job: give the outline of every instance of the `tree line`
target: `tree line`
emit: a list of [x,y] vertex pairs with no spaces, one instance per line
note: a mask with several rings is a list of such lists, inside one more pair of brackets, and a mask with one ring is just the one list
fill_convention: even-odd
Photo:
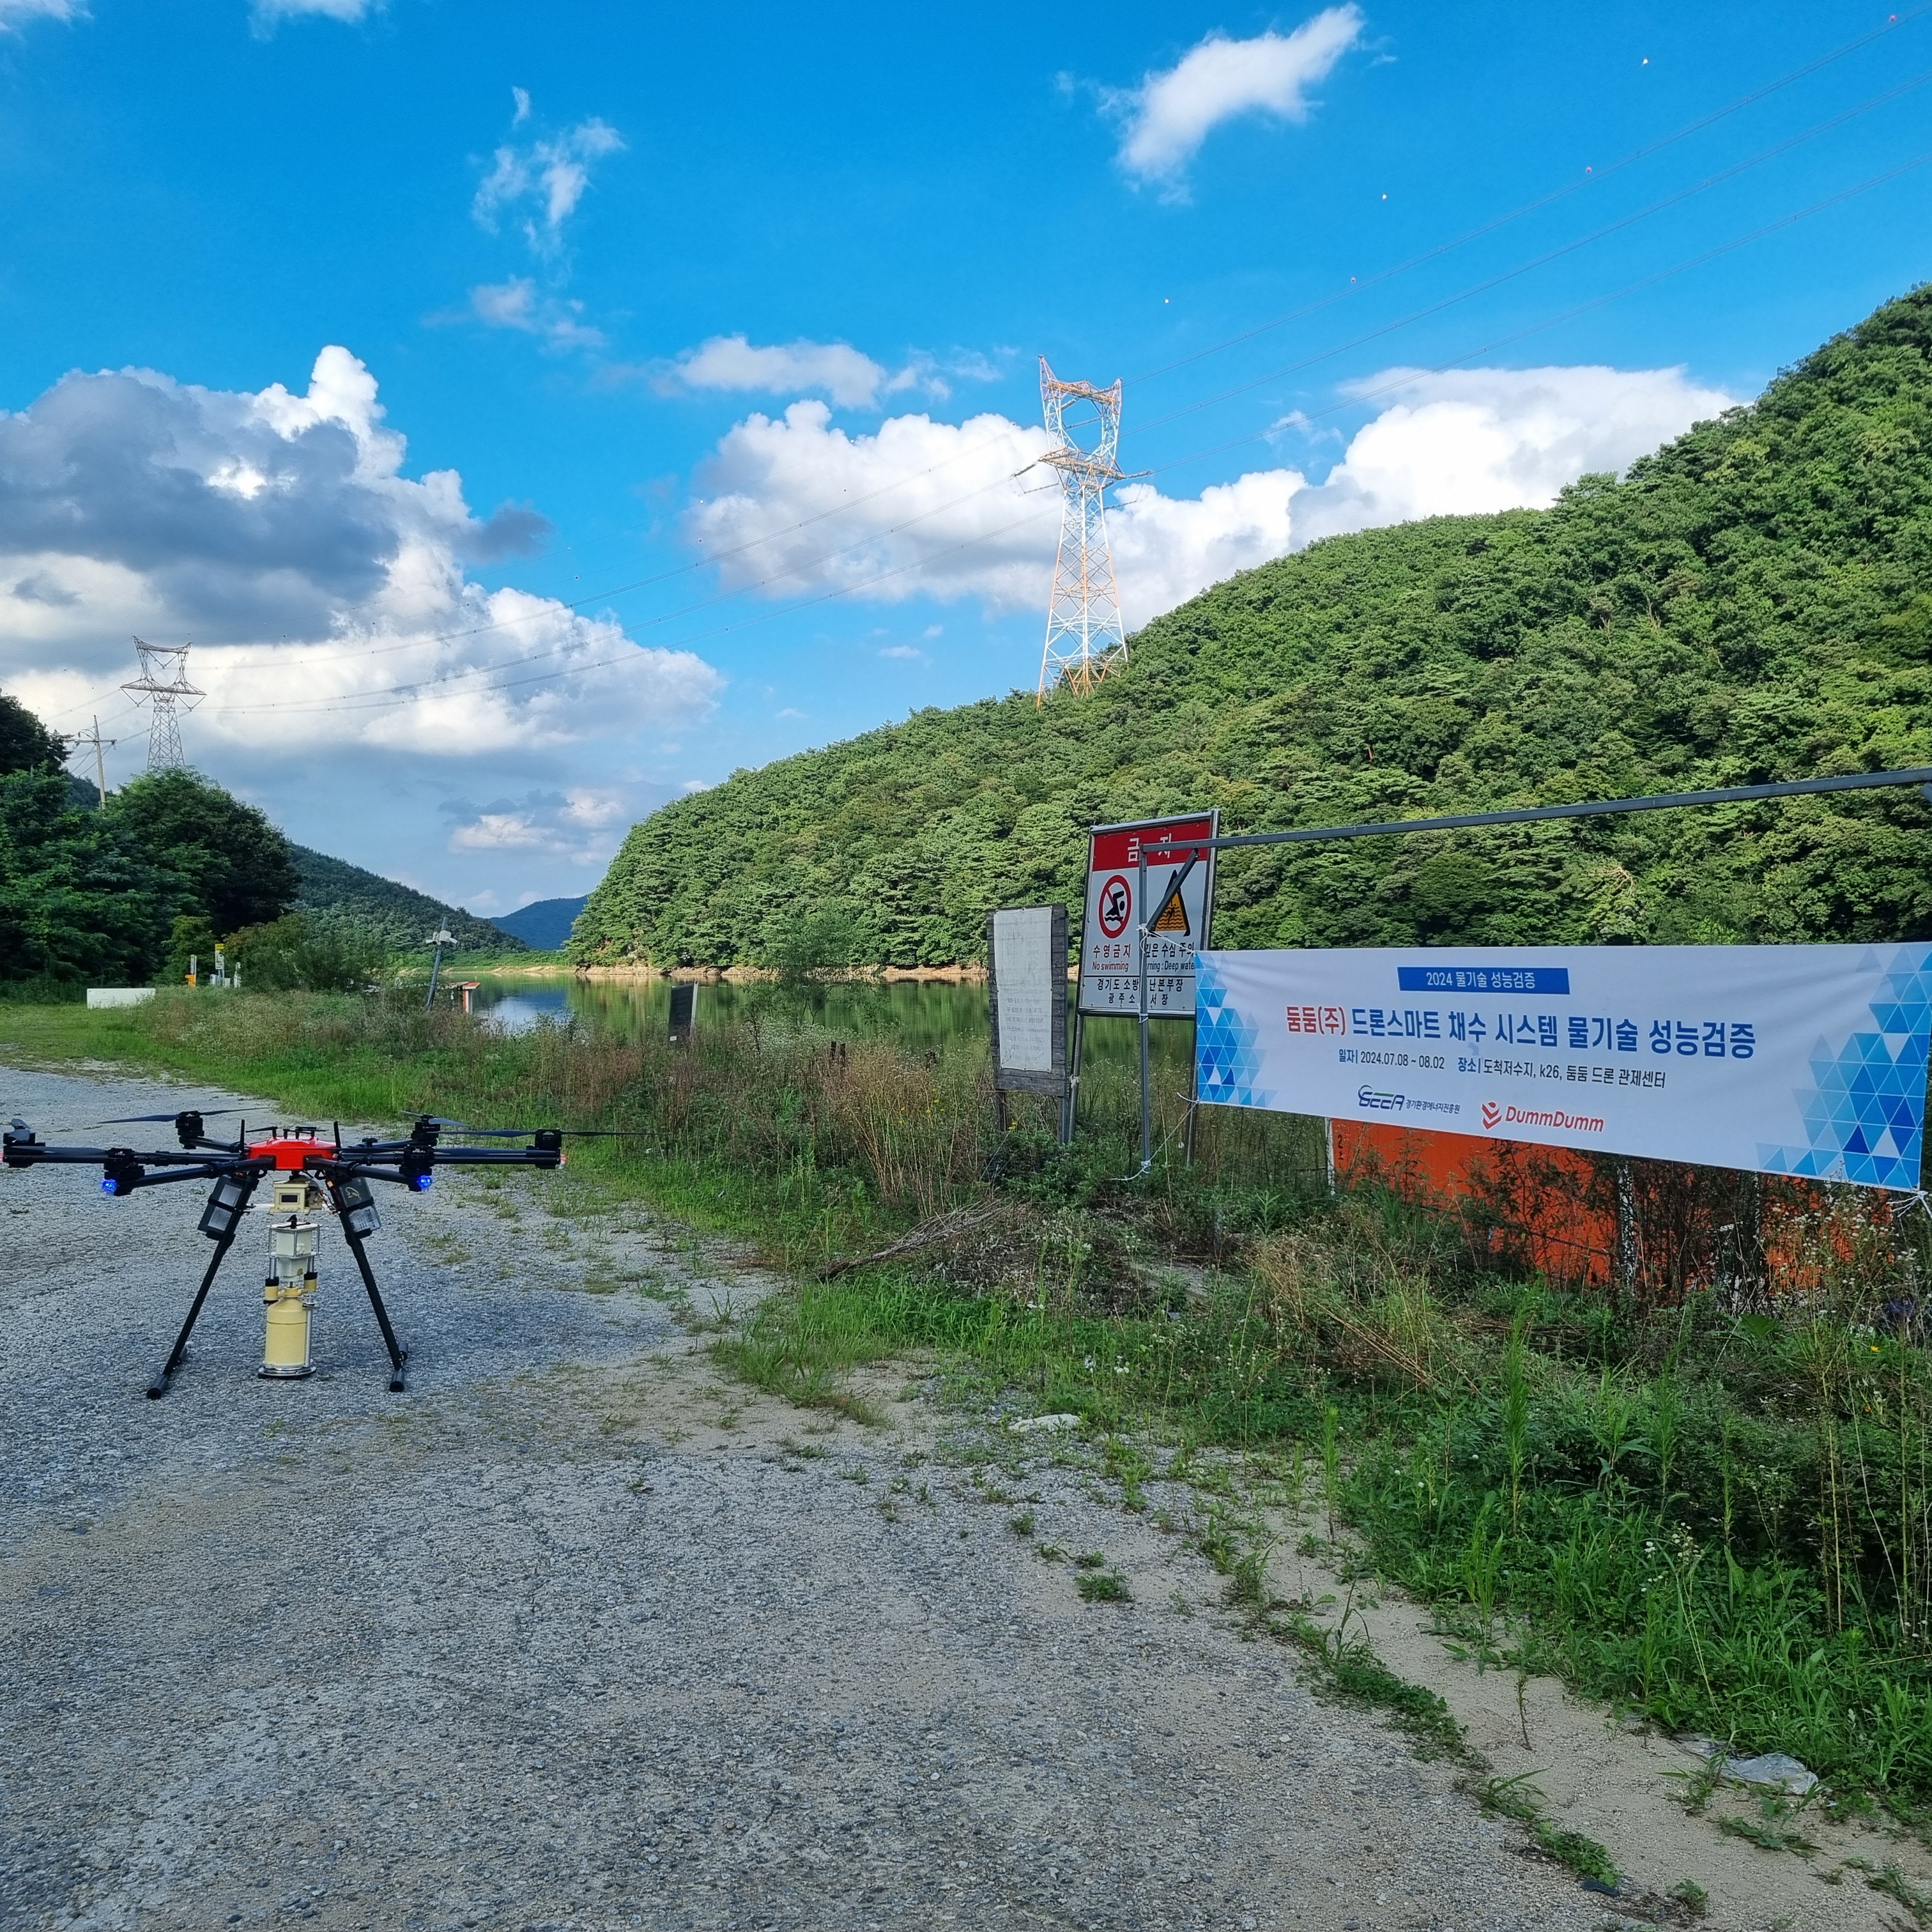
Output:
[[263,813],[191,770],[167,770],[136,778],[105,800],[62,769],[65,747],[24,706],[0,694],[0,988],[12,997],[70,998],[80,986],[178,982],[196,956],[206,974],[219,939],[256,986],[345,988],[362,984],[382,964],[387,950],[377,932],[295,910],[302,886],[295,848]]
[[[1219,805],[1228,830],[1363,822],[1932,763],[1932,294],[1922,288],[1892,302],[1774,381],[1756,403],[1699,425],[1625,474],[1583,478],[1551,508],[1445,518],[1331,538],[1211,589],[1136,634],[1130,667],[1083,700],[1018,694],[907,721],[749,772],[668,806],[634,830],[580,919],[569,951],[580,962],[952,964],[979,956],[988,908],[1060,900],[1079,924],[1086,829],[1094,824]],[[1895,940],[1932,934],[1931,810],[1911,791],[1232,854],[1220,868],[1213,940],[1227,946]]]

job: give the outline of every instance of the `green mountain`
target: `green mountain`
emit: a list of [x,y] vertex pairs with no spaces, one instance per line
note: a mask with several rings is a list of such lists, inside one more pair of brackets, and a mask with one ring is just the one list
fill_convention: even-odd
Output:
[[495,923],[533,949],[548,950],[561,948],[568,939],[574,922],[586,902],[584,896],[571,898],[556,898],[534,902],[498,919]]
[[297,844],[291,847],[300,881],[295,910],[335,919],[353,920],[376,932],[390,948],[401,953],[419,950],[428,936],[445,927],[456,937],[460,950],[506,952],[527,950],[524,941],[492,923],[353,865]]
[[[1897,299],[1776,380],[1756,404],[1696,427],[1625,476],[1584,478],[1551,509],[1436,520],[1333,538],[1220,585],[1150,625],[1132,640],[1131,667],[1084,700],[1021,694],[910,720],[750,772],[666,808],[634,830],[580,919],[569,950],[578,959],[721,964],[798,956],[938,964],[978,957],[988,908],[1060,899],[1078,912],[1084,829],[1092,823],[1219,804],[1226,830],[1342,824],[1932,763],[1932,290]],[[1932,934],[1932,809],[1911,790],[1224,855],[1213,938],[1221,945],[1875,940]]]

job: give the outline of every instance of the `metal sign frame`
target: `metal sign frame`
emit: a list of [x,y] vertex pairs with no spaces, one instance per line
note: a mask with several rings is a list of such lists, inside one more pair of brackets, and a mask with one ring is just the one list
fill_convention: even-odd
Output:
[[[1076,1124],[1088,1017],[1133,1018],[1138,1028],[1143,1172],[1151,1161],[1150,1024],[1156,1018],[1196,1021],[1195,1002],[1158,1012],[1150,1008],[1146,951],[1148,941],[1171,902],[1198,866],[1204,874],[1199,934],[1193,938],[1186,979],[1192,979],[1192,954],[1209,946],[1214,910],[1214,859],[1219,836],[1219,807],[1090,827],[1088,856],[1083,883],[1083,907],[1092,906],[1099,840],[1111,834],[1144,835],[1129,840],[1132,856],[1122,862],[1133,869],[1136,880],[1132,902],[1139,917],[1130,918],[1135,948],[1136,1004],[1131,1010],[1088,1006],[1085,992],[1094,935],[1083,922],[1080,973],[1076,990],[1071,1072],[1063,1106],[1060,1136],[1063,1144],[1070,1142]],[[1172,872],[1154,905],[1148,904],[1148,860],[1150,846]],[[1186,1136],[1191,1157],[1195,1110],[1190,1098]]]
[[[1172,886],[1196,869],[1184,860],[1197,848],[1205,873],[1200,932],[1192,935],[1189,954],[1210,947],[1215,878],[1213,842],[1219,835],[1219,807],[1090,826],[1088,860],[1083,878],[1083,909],[1094,903],[1094,882],[1102,871],[1136,875],[1132,911],[1119,932],[1105,935],[1111,939],[1132,938],[1136,955],[1132,970],[1103,976],[1139,981],[1132,1004],[1124,1008],[1090,1003],[1088,981],[1103,976],[1090,970],[1096,934],[1084,921],[1076,1011],[1094,1016],[1192,1020],[1194,1008],[1191,996],[1181,1005],[1166,1009],[1150,1008],[1144,968],[1144,945],[1150,926],[1146,898],[1146,858],[1150,853],[1154,865],[1173,868],[1176,876],[1162,888],[1161,904],[1150,910],[1156,924],[1172,896]],[[1095,862],[1101,838],[1128,834],[1128,854],[1118,862],[1102,869]],[[1207,830],[1175,838],[1176,830],[1205,824]],[[1180,976],[1191,976],[1191,960]]]

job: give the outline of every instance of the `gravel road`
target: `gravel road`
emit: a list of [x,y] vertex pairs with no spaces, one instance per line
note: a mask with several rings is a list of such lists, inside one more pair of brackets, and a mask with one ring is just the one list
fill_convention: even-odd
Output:
[[[586,1227],[543,1210],[546,1176],[381,1198],[388,1226],[371,1246],[414,1357],[409,1393],[387,1394],[380,1343],[340,1244],[326,1230],[315,1379],[257,1381],[261,1315],[246,1235],[170,1396],[142,1400],[206,1256],[195,1186],[109,1201],[83,1169],[0,1177],[0,1926],[519,1928],[1596,1928],[1607,1904],[1539,1862],[1367,1715],[1316,1702],[1284,1656],[1218,1616],[1219,1581],[1178,1539],[1117,1508],[1046,1453],[1026,1471],[974,1474],[944,1449],[936,1403],[910,1390],[881,1429],[802,1415],[726,1388],[663,1296],[722,1294],[718,1263],[649,1222]],[[0,1107],[48,1133],[225,1096],[137,1082],[0,1072]],[[1041,1545],[1102,1552],[1130,1581],[1131,1604],[1082,1601],[1070,1562],[1040,1561]],[[1032,1498],[1033,1536],[1010,1526]]]

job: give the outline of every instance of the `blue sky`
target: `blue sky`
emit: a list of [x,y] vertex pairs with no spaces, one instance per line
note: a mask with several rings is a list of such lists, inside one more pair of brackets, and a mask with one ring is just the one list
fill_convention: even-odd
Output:
[[1039,356],[1063,375],[1126,384],[1119,496],[1112,527],[1130,627],[1220,578],[1335,530],[1549,497],[1582,469],[1614,468],[1724,404],[1926,274],[1930,166],[1868,185],[1931,150],[1932,10],[1846,4],[1660,6],[984,7],[942,20],[902,8],[672,9],[440,0],[0,0],[0,682],[68,729],[99,711],[124,776],[146,752],[118,682],[134,673],[130,635],[196,644],[189,754],[310,843],[488,911],[588,887],[629,823],[681,790],[899,715],[1033,684],[1058,514],[1040,453]]

